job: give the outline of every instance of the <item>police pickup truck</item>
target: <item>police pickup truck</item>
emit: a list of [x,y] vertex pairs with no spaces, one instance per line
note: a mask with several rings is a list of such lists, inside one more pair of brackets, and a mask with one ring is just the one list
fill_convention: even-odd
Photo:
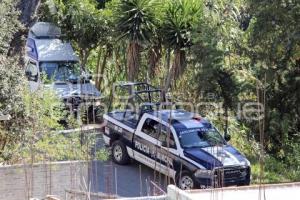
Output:
[[[134,98],[142,99],[142,94],[145,94],[147,103],[142,104],[138,113],[132,110],[114,111],[104,115],[105,123],[104,140],[106,144],[112,147],[112,160],[118,164],[127,164],[132,159],[136,160],[163,174],[172,178],[178,186],[182,189],[217,187],[236,185],[250,185],[250,164],[248,160],[225,140],[214,126],[210,122],[196,114],[179,109],[153,109],[158,103],[151,102],[151,94],[160,90],[151,88],[145,83],[131,83],[132,87],[143,85],[147,85],[147,90],[138,91],[136,90],[131,90]],[[224,137],[228,140],[231,137]]]

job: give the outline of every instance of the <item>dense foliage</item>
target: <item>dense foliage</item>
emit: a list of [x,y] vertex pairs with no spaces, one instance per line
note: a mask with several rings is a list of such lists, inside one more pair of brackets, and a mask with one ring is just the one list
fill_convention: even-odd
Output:
[[15,7],[16,6],[16,2],[10,0],[6,0],[1,2],[0,19],[0,75],[0,115],[9,115],[13,119],[9,121],[0,121],[0,157],[5,159],[9,159],[9,156],[5,155],[4,152],[7,146],[13,146],[17,142],[20,137],[20,131],[24,128],[20,122],[24,120],[22,120],[24,116],[23,107],[24,103],[22,100],[22,87],[20,83],[23,79],[22,73],[12,58],[7,58],[6,56],[9,46],[9,44],[12,39],[14,33],[20,28],[20,24],[18,21],[18,13]]
[[[0,2],[0,89],[0,116],[5,115],[10,115],[10,120],[0,120],[0,164],[29,163],[53,160],[78,159],[84,159],[90,150],[87,146],[80,141],[79,133],[75,133],[70,135],[62,135],[59,131],[63,128],[59,122],[64,119],[70,122],[74,120],[70,119],[65,119],[65,114],[62,110],[62,103],[54,93],[41,87],[38,91],[33,92],[29,91],[28,82],[24,75],[23,67],[19,65],[17,56],[13,57],[7,56],[8,49],[13,36],[22,26],[18,19],[19,13],[15,7],[17,2],[9,0],[5,0]],[[77,127],[77,123],[69,123],[70,126]],[[93,139],[87,138],[86,141]]]
[[[148,81],[171,92],[178,101],[192,102],[194,106],[200,102],[218,103],[218,107],[201,107],[200,113],[215,122],[221,130],[232,135],[232,142],[252,160],[254,181],[258,178],[258,158],[262,151],[267,155],[259,158],[265,161],[266,178],[270,181],[278,181],[299,180],[300,176],[300,67],[300,2],[296,0],[204,0],[200,1],[188,0],[101,0],[43,0],[39,12],[40,20],[52,21],[62,27],[67,39],[71,41],[79,54],[83,65],[94,73],[97,87],[106,95],[110,95],[112,84],[116,81],[134,80],[139,81]],[[7,58],[0,71],[1,87],[11,84],[14,94],[18,94],[18,79],[7,78],[19,73],[14,67],[10,67],[11,73],[6,73],[6,66],[13,66]],[[8,40],[19,25],[9,26],[1,19],[0,34],[0,52],[3,53],[9,43],[2,43]],[[14,24],[18,24],[13,3],[9,0],[4,0],[1,7],[0,16]],[[252,102],[262,104],[261,110],[255,110],[254,116],[263,113],[265,118],[259,120],[247,117],[241,109],[246,104]],[[14,101],[25,103],[18,96],[5,92]],[[0,106],[9,105],[9,102],[1,101]],[[11,10],[10,15],[2,14]],[[15,79],[14,83],[8,82]]]
[[9,47],[10,42],[12,39],[15,33],[20,27],[21,24],[18,20],[19,13],[16,8],[17,1],[7,0],[3,0],[1,3],[0,18],[1,16],[0,27],[0,54],[4,56],[7,52]]

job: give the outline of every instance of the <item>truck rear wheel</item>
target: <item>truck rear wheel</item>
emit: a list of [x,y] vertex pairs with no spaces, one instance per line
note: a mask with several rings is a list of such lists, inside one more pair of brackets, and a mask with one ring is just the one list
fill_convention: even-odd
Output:
[[124,165],[129,163],[130,159],[130,157],[128,155],[126,147],[124,143],[118,140],[114,142],[113,141],[112,148],[112,157],[114,162],[118,164]]

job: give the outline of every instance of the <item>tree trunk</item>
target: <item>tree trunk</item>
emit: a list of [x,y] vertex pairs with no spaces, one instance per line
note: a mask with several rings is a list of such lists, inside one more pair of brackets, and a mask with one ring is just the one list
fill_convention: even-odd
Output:
[[149,49],[148,54],[148,64],[147,77],[147,81],[149,81],[153,78],[155,74],[155,70],[157,69],[159,62],[161,58],[161,45],[159,44],[155,44]]
[[[98,86],[100,77],[99,73],[100,69],[99,71],[100,67],[100,63],[102,48],[99,47],[97,59],[96,70],[95,84],[97,88]],[[99,89],[98,87],[97,89]]]
[[122,65],[120,64],[120,60],[123,60],[119,57],[121,57],[120,54],[120,46],[117,46],[114,51],[115,57],[115,63],[116,71],[118,74],[122,73]]
[[128,76],[128,80],[130,81],[134,81],[138,72],[140,64],[140,47],[138,43],[134,41],[132,42],[130,42],[127,51],[127,58]]
[[20,0],[20,3],[18,4],[18,8],[21,12],[20,21],[27,27],[29,27],[33,25],[37,20],[37,16],[36,16],[39,6],[41,2],[41,0]]
[[41,0],[20,0],[18,4],[17,5],[18,10],[20,10],[20,15],[19,19],[22,24],[23,24],[24,28],[15,33],[13,39],[10,44],[10,47],[8,51],[8,56],[20,56],[19,64],[24,66],[24,57],[25,41],[25,37],[28,33],[29,28],[37,21],[37,11],[39,7]]
[[172,74],[173,69],[173,65],[172,67],[170,66],[171,60],[171,52],[170,48],[168,48],[166,58],[167,56],[166,60],[166,64],[167,72],[165,80],[164,89],[164,93],[166,94],[171,84],[171,79],[173,72]]
[[184,72],[186,65],[186,56],[185,51],[178,48],[176,50],[175,48],[174,55],[174,60],[173,64],[174,72],[174,79],[176,79],[180,77]]
[[81,57],[81,64],[83,69],[86,69],[86,65],[88,60],[88,58],[90,54],[90,50],[82,50]]
[[109,55],[109,51],[107,48],[106,51],[104,55],[103,61],[101,67],[99,79],[98,88],[99,89],[101,88],[102,80],[103,80],[103,76],[107,61],[107,59]]
[[228,113],[228,107],[229,106],[225,105],[224,110],[225,123],[224,132],[224,136],[228,135],[228,116],[229,118]]
[[[170,66],[170,55],[167,56],[169,57],[167,63],[168,63],[169,71],[165,84],[165,91],[166,93],[172,83],[172,79],[176,80],[177,79],[182,75],[186,66],[186,58],[185,51],[178,48],[177,47],[174,51],[174,58],[171,69],[169,66]],[[173,85],[177,83],[175,82],[174,82]],[[170,54],[170,52],[167,53]]]

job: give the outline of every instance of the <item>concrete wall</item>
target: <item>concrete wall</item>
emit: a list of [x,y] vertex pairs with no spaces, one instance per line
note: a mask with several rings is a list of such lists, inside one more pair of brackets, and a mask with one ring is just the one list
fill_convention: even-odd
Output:
[[168,187],[167,200],[208,200],[212,199],[216,200],[220,199],[221,200],[258,200],[262,199],[273,200],[280,200],[289,199],[293,200],[296,199],[300,199],[300,182],[296,183],[272,184],[261,186],[257,185],[241,187],[231,187],[212,189],[197,190],[185,191],[179,189],[173,185],[169,185]]
[[75,161],[73,162],[57,162],[49,164],[34,164],[31,168],[31,166],[18,165],[8,166],[0,166],[0,200],[26,200],[32,197],[40,199],[45,198],[46,195],[53,195],[57,196],[61,199],[65,199],[65,189],[85,190],[86,180],[88,169],[86,162]]

